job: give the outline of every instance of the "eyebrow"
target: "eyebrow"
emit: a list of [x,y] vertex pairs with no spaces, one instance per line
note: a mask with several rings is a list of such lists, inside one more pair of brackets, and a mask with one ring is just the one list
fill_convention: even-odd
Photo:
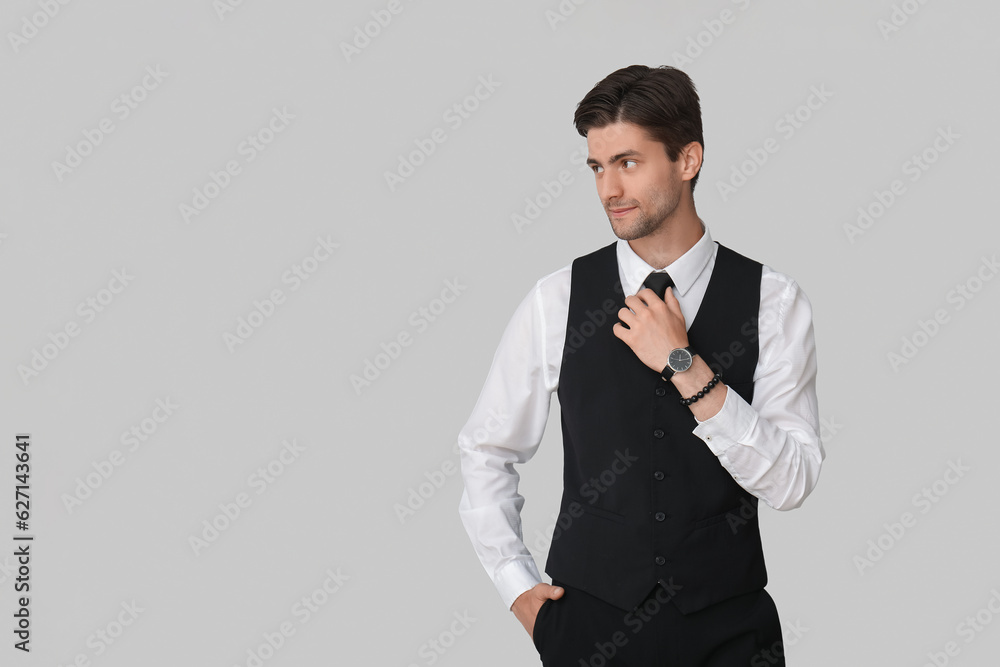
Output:
[[[614,163],[625,157],[641,157],[642,154],[638,151],[631,149],[612,156],[609,162],[613,164]],[[596,165],[601,166],[601,163],[597,160],[589,156],[585,164],[592,165]]]

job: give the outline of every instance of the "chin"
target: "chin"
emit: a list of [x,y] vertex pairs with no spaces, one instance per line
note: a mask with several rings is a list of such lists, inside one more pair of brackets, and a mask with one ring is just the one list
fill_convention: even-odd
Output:
[[613,231],[616,237],[628,241],[635,240],[642,236],[634,225],[622,225],[609,218]]

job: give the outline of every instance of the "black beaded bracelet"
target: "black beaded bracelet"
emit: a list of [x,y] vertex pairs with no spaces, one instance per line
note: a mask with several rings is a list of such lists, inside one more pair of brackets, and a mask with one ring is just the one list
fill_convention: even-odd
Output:
[[718,383],[721,378],[721,372],[716,372],[712,380],[700,391],[695,395],[689,398],[684,398],[680,399],[680,403],[686,406],[691,404],[702,398]]

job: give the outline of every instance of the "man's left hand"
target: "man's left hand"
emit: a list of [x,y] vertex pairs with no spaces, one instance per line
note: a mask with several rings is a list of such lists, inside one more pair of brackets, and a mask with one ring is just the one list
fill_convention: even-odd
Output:
[[624,341],[644,364],[656,371],[660,372],[666,367],[669,354],[672,349],[689,346],[685,321],[678,302],[671,287],[667,287],[662,301],[652,289],[644,288],[635,295],[626,297],[625,306],[618,311],[620,322],[614,324],[613,329],[615,336]]

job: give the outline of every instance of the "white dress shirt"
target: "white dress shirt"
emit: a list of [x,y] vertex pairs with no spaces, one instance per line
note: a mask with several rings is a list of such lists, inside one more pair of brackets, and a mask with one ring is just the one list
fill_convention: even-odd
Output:
[[[520,518],[524,498],[517,491],[519,476],[513,465],[528,462],[537,451],[548,417],[552,393],[557,391],[568,316],[572,263],[539,279],[514,312],[503,333],[482,390],[471,415],[457,438],[465,486],[458,510],[480,560],[508,609],[519,595],[542,581],[532,555],[523,542]],[[693,431],[715,455],[737,483],[771,507],[783,511],[799,507],[816,484],[825,453],[821,443],[815,383],[817,369],[811,305],[803,291],[792,278],[763,265],[759,315],[759,356],[755,371],[752,405],[727,387],[724,405],[716,415],[697,424]],[[666,268],[674,282],[674,292],[688,327],[699,309],[714,268],[718,248],[705,224],[702,238]],[[617,240],[617,257],[620,279],[625,295],[635,294],[653,268],[640,258],[625,240]]]

